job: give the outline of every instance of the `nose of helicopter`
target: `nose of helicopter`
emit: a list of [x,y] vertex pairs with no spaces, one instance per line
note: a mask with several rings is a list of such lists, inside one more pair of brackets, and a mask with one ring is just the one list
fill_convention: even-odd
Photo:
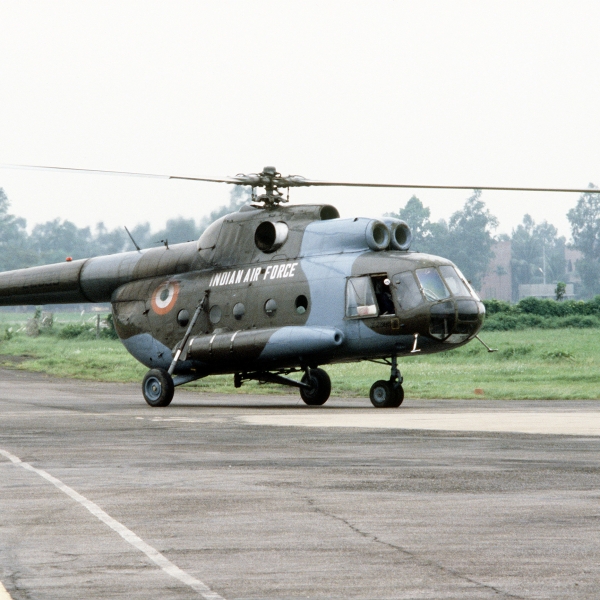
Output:
[[460,299],[450,298],[442,302],[431,305],[430,310],[430,319],[429,332],[431,336],[449,344],[456,344],[461,343],[475,336],[482,327],[485,313],[485,308],[482,302],[471,299]]
[[427,256],[422,259],[419,267],[413,271],[407,270],[392,276],[393,289],[400,311],[410,320],[413,331],[447,344],[461,344],[477,335],[483,324],[485,313],[485,307],[457,267],[438,257]]

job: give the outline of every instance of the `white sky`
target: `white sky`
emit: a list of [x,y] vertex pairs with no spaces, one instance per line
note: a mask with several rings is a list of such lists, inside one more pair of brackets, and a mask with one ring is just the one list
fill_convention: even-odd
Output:
[[[406,183],[560,187],[586,187],[590,181],[600,185],[600,4],[597,0],[543,1],[274,1],[45,1],[4,0],[0,1],[0,162],[213,177],[260,171],[266,165],[275,165],[282,174],[300,174],[313,179]],[[172,216],[200,217],[228,201],[228,185],[26,171],[0,170],[0,182],[11,202],[11,211],[33,224],[61,216],[81,226],[103,221],[111,228],[149,220],[156,229]],[[502,224],[497,232],[510,232],[527,211],[538,221],[547,219],[568,236],[567,210],[576,203],[577,195],[484,192],[483,199]],[[402,207],[414,192],[312,188],[292,191],[292,202],[334,203],[344,216],[376,216]],[[438,220],[461,208],[469,192],[415,192]]]

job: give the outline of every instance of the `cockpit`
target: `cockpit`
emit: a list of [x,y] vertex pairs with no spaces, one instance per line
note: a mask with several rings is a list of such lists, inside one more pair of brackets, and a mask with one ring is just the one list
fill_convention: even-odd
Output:
[[359,319],[390,316],[398,318],[402,321],[408,320],[415,316],[427,313],[429,326],[426,335],[451,344],[461,343],[476,335],[482,325],[485,312],[484,306],[462,273],[454,265],[438,265],[403,271],[389,277],[386,273],[348,278],[346,292],[346,318]]

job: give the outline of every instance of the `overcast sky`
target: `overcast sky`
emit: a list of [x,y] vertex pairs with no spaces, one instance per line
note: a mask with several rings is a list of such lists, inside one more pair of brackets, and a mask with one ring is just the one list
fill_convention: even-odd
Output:
[[[584,187],[591,181],[600,186],[600,3],[594,0],[542,1],[295,1],[60,1],[0,1],[0,162],[213,177],[258,171],[271,164],[284,174],[300,174],[312,179],[433,184]],[[156,229],[172,216],[200,217],[228,201],[228,185],[1,169],[0,183],[10,199],[12,213],[25,217],[29,226],[60,216],[83,226],[103,221],[111,228],[149,220]],[[432,210],[432,219],[446,218],[462,206],[469,192],[394,191],[311,188],[292,191],[292,202],[334,203],[344,216],[377,216],[402,207],[414,192]],[[483,199],[501,223],[498,232],[510,232],[528,211],[537,221],[547,219],[568,236],[567,210],[576,203],[578,195],[483,192]]]

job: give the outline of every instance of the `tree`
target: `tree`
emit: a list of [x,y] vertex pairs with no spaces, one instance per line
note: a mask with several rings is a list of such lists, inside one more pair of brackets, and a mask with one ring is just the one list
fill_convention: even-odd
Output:
[[68,257],[75,259],[88,258],[93,254],[93,238],[89,227],[79,228],[73,223],[67,220],[62,221],[58,219],[37,225],[33,228],[30,238],[30,246],[38,255],[38,264],[46,264],[62,262]]
[[[492,232],[498,225],[498,219],[489,212],[481,198],[481,190],[476,189],[471,197],[467,199],[462,210],[456,212],[450,217],[446,239],[447,246],[445,255],[457,264],[474,287],[478,288],[493,256],[492,246],[494,242]],[[435,236],[435,231],[431,234]]]
[[[586,192],[580,196],[575,208],[568,211],[567,217],[571,225],[573,243],[573,247],[582,252],[584,258],[577,261],[576,268],[581,278],[585,295],[592,296],[600,293],[600,194]],[[591,183],[587,186],[591,189],[599,189]]]
[[26,229],[26,220],[7,213],[10,205],[7,195],[1,187],[0,189],[0,270],[10,270],[36,264],[36,257],[29,247]]
[[430,214],[430,209],[424,206],[421,201],[414,194],[409,200],[404,208],[402,208],[395,214],[390,212],[386,215],[403,220],[409,225],[412,233],[412,246],[419,250],[430,241],[431,233],[430,228],[431,224],[429,220]]
[[564,253],[566,241],[564,237],[559,237],[557,229],[546,221],[537,225],[530,215],[526,214],[522,221],[512,233],[511,242],[512,253],[511,260],[513,283],[513,290],[518,294],[518,286],[522,284],[543,283],[554,283],[564,276],[566,267]]
[[120,229],[108,230],[103,222],[99,222],[96,226],[93,238],[92,251],[91,256],[95,256],[119,253],[130,249],[131,242],[124,228]]

